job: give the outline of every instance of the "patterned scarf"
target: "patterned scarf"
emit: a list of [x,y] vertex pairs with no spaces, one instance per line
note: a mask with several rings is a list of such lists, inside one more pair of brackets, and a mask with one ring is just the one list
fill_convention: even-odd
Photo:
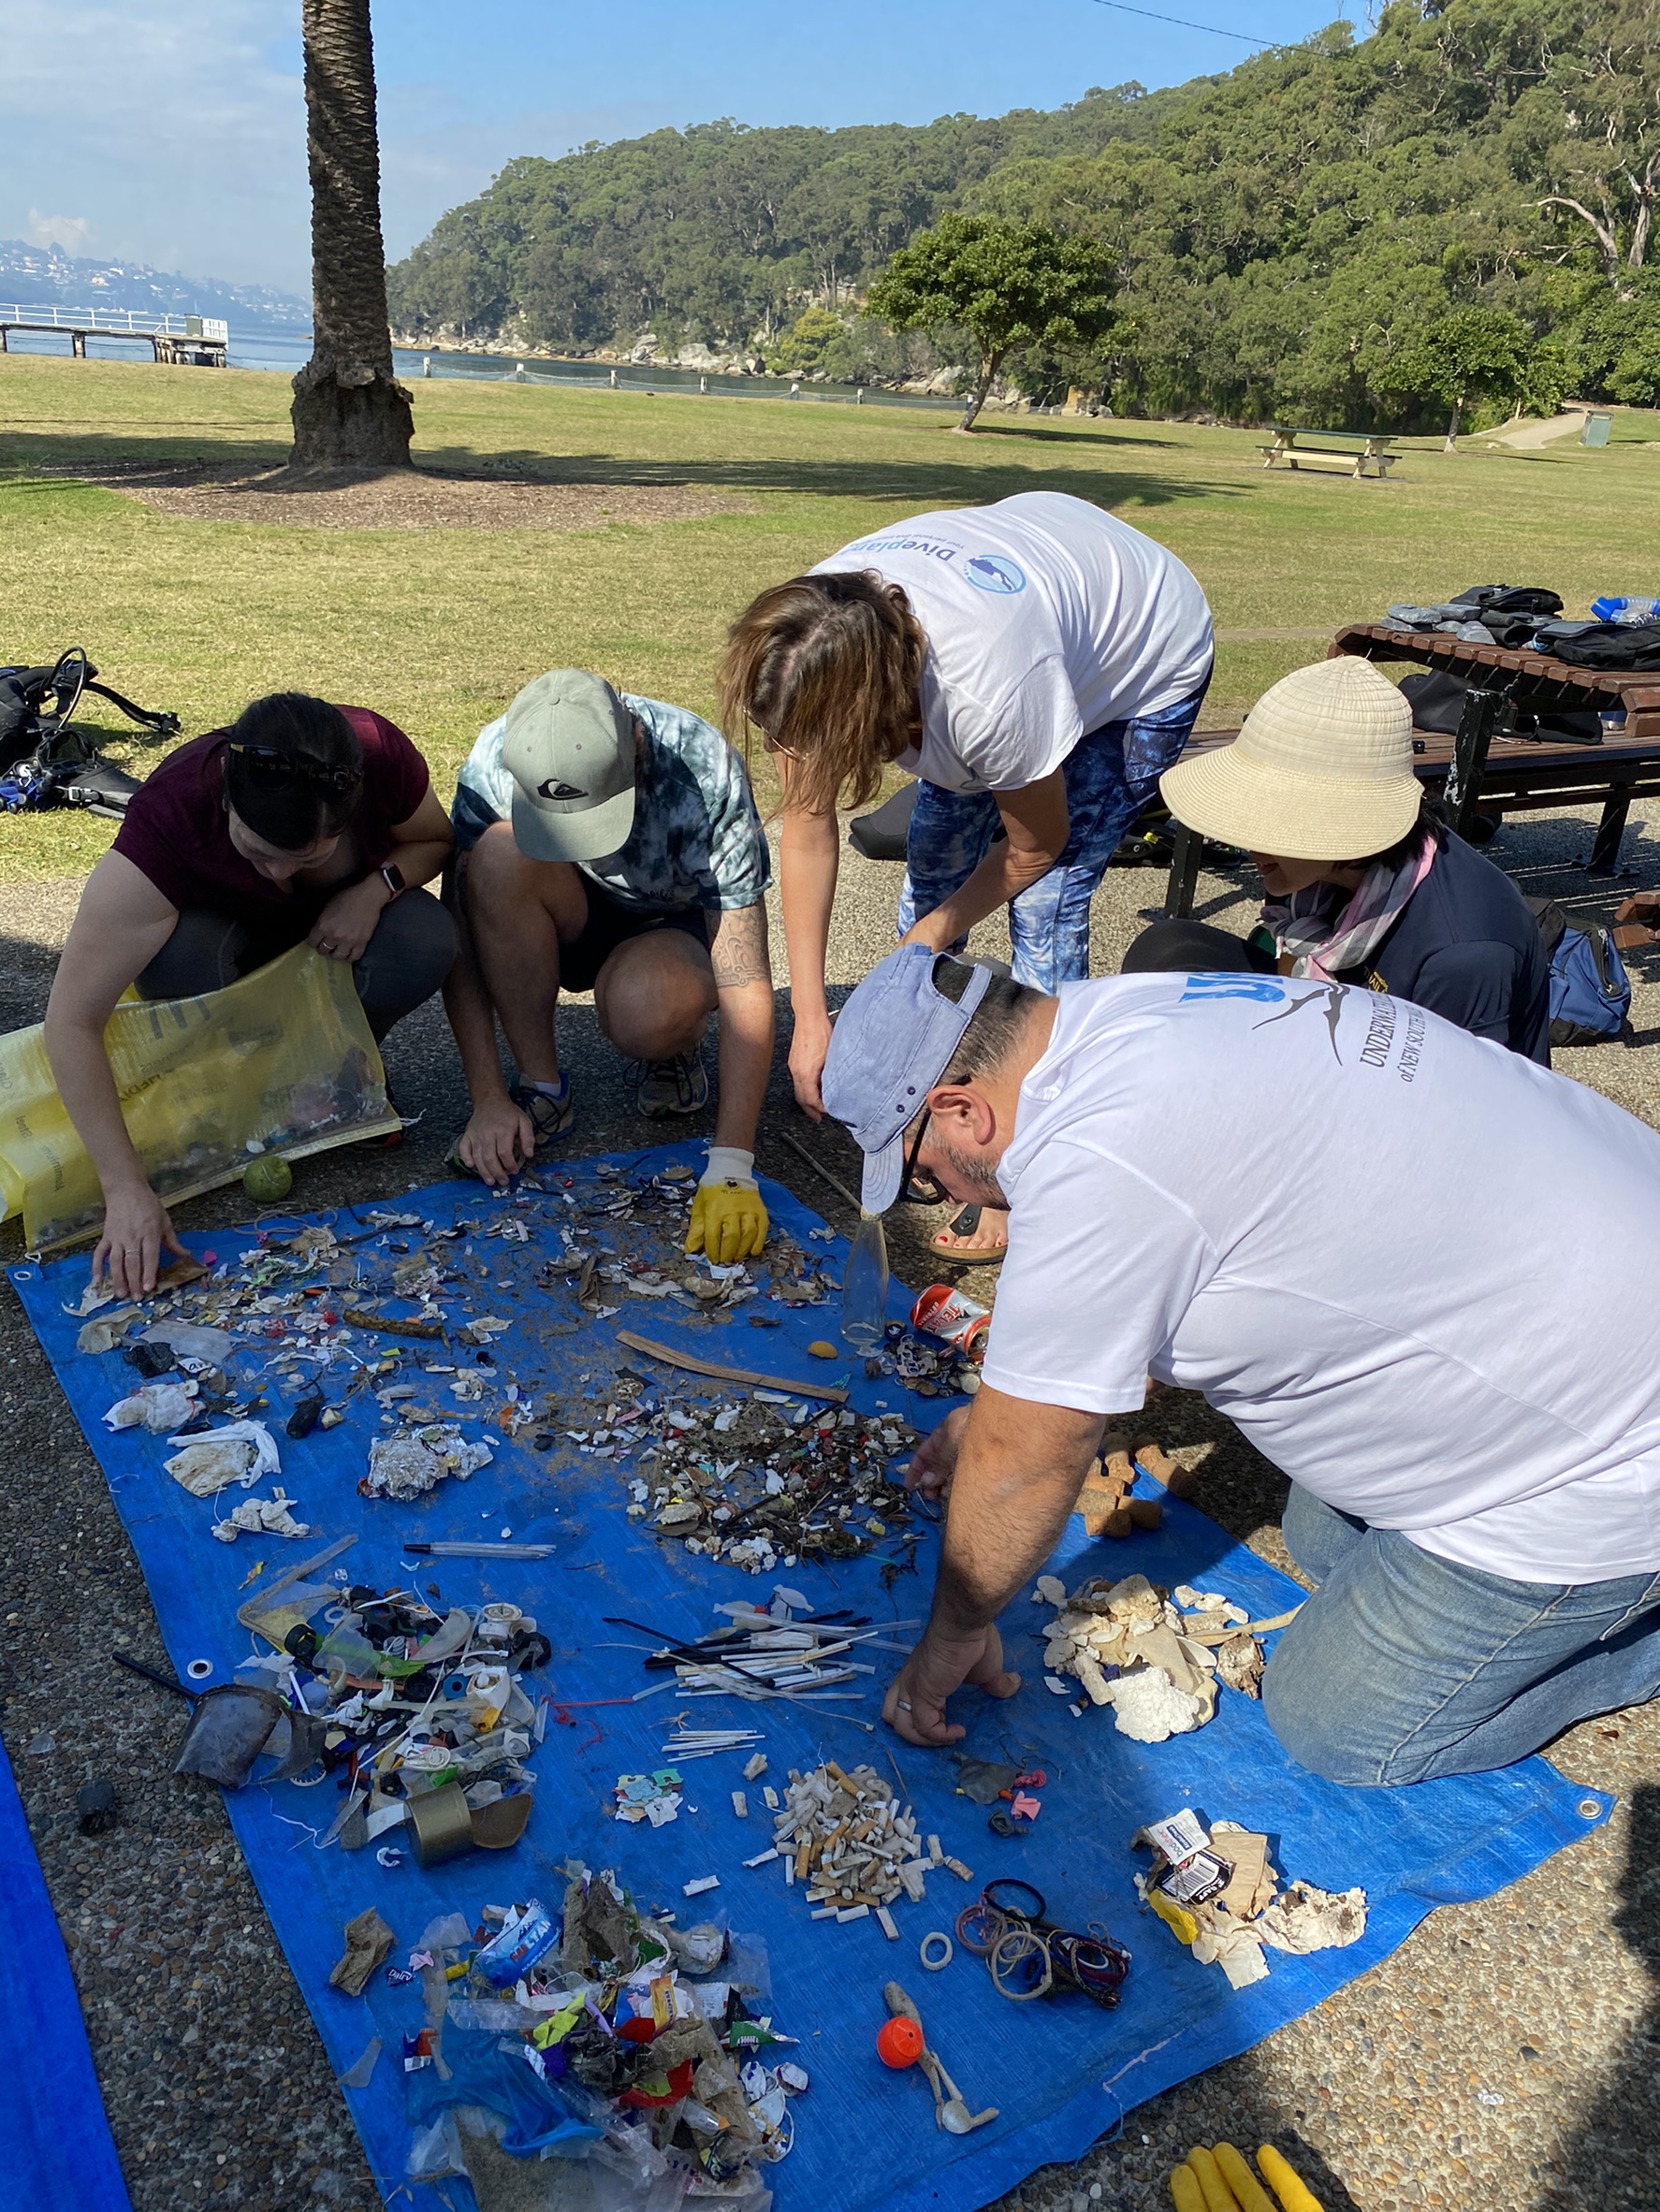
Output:
[[1352,895],[1330,881],[1318,881],[1285,899],[1272,899],[1263,905],[1260,919],[1274,936],[1277,953],[1292,955],[1291,976],[1330,982],[1345,971],[1363,965],[1385,938],[1432,868],[1439,848],[1434,833],[1425,830],[1400,866],[1391,868],[1375,862]]

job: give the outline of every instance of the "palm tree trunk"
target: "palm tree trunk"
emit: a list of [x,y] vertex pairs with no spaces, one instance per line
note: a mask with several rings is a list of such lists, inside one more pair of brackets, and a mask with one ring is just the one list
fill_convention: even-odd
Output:
[[313,356],[294,379],[292,465],[299,468],[408,467],[413,429],[412,396],[395,378],[387,314],[370,0],[302,0],[309,164],[313,198]]

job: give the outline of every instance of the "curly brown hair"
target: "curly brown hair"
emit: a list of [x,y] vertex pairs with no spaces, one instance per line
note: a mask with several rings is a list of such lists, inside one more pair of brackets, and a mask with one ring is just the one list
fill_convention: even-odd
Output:
[[788,757],[790,803],[812,813],[829,813],[843,800],[857,808],[877,796],[884,769],[921,735],[920,684],[928,641],[902,589],[869,571],[799,576],[762,591],[730,629],[719,677],[723,723],[729,735],[743,728],[747,753],[751,731],[758,727],[769,748]]

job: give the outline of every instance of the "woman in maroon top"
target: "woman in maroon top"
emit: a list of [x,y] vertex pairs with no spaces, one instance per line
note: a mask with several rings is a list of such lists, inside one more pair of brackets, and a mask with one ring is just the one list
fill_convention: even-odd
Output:
[[351,966],[375,1039],[440,987],[455,955],[454,925],[439,901],[416,887],[439,875],[453,847],[450,826],[420,754],[400,730],[377,714],[298,694],[278,694],[254,702],[231,728],[191,741],[167,757],[134,797],[113,848],[93,869],[56,974],[46,1017],[45,1041],[61,1096],[100,1176],[107,1218],[92,1271],[126,1297],[150,1294],[164,1250],[182,1255],[166,1210],[149,1184],[125,1128],[102,1039],[111,1011],[130,984],[147,998],[184,997],[219,989],[300,942]]

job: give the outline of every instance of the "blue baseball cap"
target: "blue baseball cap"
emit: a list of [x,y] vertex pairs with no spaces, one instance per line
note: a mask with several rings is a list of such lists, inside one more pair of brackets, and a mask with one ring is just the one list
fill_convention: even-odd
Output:
[[848,1128],[865,1154],[861,1201],[867,1213],[883,1213],[898,1197],[903,1169],[903,1134],[921,1110],[927,1093],[942,1080],[993,976],[989,968],[977,965],[959,1002],[938,991],[932,979],[939,954],[927,946],[905,945],[882,960],[855,989],[835,1021],[821,1087],[827,1111]]

